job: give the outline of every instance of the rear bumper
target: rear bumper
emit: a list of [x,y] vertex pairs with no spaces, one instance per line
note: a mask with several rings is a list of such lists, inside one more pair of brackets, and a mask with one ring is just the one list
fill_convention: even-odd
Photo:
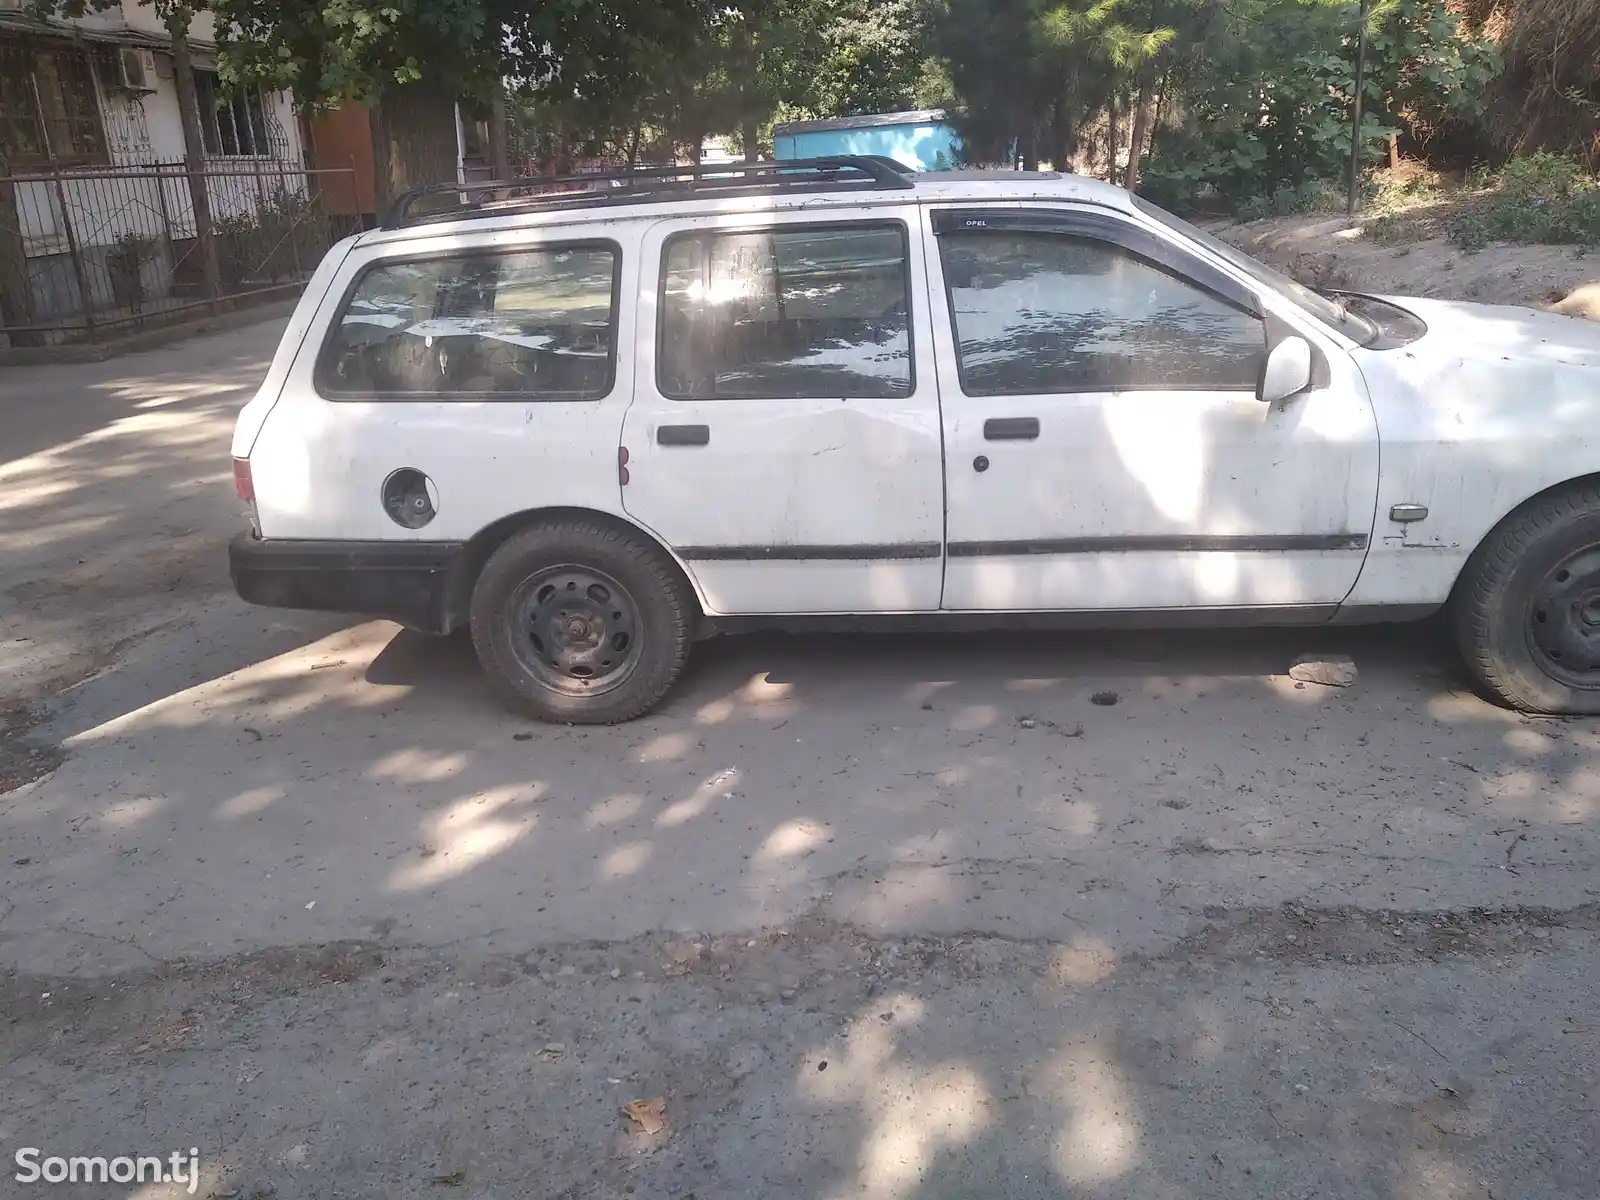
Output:
[[351,613],[389,619],[423,633],[446,634],[457,624],[451,606],[451,571],[462,548],[461,543],[421,542],[273,540],[246,533],[234,538],[229,549],[231,578],[238,594],[248,602],[267,606]]

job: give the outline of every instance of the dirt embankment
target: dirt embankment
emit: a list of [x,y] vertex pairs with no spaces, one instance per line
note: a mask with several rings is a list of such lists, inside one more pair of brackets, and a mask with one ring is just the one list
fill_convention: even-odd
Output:
[[[1216,235],[1311,286],[1351,289],[1380,294],[1407,295],[1542,308],[1555,304],[1583,285],[1600,280],[1600,259],[1577,246],[1496,244],[1475,252],[1463,251],[1441,236],[1400,244],[1386,244],[1342,217],[1296,216],[1239,224],[1221,224],[1211,228]],[[1600,317],[1598,306],[1588,315]]]

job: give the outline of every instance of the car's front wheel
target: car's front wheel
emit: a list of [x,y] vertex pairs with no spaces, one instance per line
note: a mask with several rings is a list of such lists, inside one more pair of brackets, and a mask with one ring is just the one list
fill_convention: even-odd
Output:
[[512,536],[489,557],[472,593],[470,626],[477,654],[491,680],[513,705],[543,720],[579,724],[609,724],[630,720],[656,705],[675,682],[686,660],[697,610],[691,589],[669,557],[641,535],[600,520],[568,518],[539,525]]
[[1524,505],[1496,527],[1469,559],[1452,601],[1454,625],[1468,667],[1488,690],[1518,710],[1560,714],[1600,714],[1600,489],[1589,484],[1551,493]]

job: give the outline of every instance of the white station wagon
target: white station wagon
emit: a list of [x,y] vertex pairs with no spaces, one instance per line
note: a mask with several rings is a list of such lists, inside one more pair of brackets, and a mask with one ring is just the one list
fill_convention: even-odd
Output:
[[230,547],[234,586],[250,602],[378,615],[435,635],[468,626],[488,676],[528,712],[562,722],[621,722],[651,709],[675,682],[695,638],[735,625],[881,616],[933,624],[1329,623],[1412,619],[1448,606],[1468,666],[1487,690],[1526,711],[1600,713],[1600,327],[1524,309],[1313,292],[1122,190],[1077,177],[1006,172],[908,175],[882,159],[840,159],[646,173],[597,190],[591,178],[412,193],[374,230],[335,245],[313,277],[233,438],[235,478],[253,527]]

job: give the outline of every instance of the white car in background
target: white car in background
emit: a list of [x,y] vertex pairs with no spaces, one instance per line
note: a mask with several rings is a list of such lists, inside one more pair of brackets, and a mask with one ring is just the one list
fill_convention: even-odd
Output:
[[380,228],[337,244],[308,285],[259,392],[240,414],[232,454],[253,527],[231,546],[233,580],[248,601],[373,614],[439,635],[469,625],[484,668],[505,694],[539,717],[568,722],[621,722],[651,708],[673,684],[695,638],[720,627],[829,617],[942,623],[1324,623],[1411,619],[1447,606],[1468,666],[1487,690],[1527,711],[1600,713],[1600,328],[1531,310],[1312,292],[1122,190],[1077,177],[1007,172],[909,176],[883,159],[841,159],[646,172],[608,190],[500,191],[494,203],[463,205],[458,185],[405,198]]

